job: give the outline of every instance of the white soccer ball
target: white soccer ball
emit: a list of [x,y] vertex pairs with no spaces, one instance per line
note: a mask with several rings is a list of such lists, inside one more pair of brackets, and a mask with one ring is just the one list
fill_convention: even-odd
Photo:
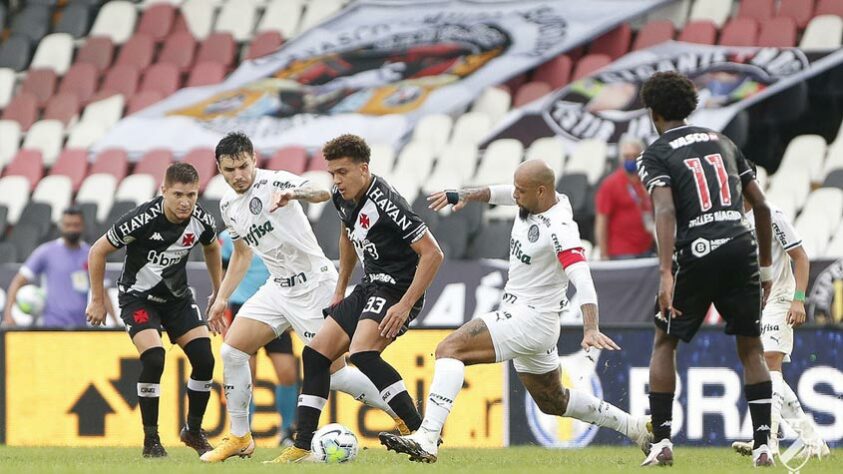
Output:
[[311,451],[314,456],[321,461],[327,463],[342,463],[351,461],[356,457],[358,450],[358,441],[354,433],[343,425],[336,423],[332,423],[315,432],[311,445]]
[[20,288],[16,296],[16,305],[22,312],[33,317],[41,315],[45,304],[45,292],[38,286],[30,284]]

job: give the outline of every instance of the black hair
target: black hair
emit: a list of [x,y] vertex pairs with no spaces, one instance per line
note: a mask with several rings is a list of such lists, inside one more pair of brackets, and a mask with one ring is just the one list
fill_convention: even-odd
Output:
[[179,162],[170,165],[166,170],[164,182],[168,185],[177,183],[192,184],[199,181],[199,176],[195,167],[187,163]]
[[641,90],[641,98],[645,106],[650,109],[664,119],[669,121],[684,120],[696,109],[698,101],[697,93],[693,83],[686,77],[678,72],[657,72],[645,82]]
[[229,133],[223,138],[218,143],[215,150],[215,157],[218,164],[223,156],[238,157],[242,154],[252,155],[254,151],[253,145],[248,136],[244,133],[239,131]]
[[323,155],[326,160],[330,161],[347,157],[356,163],[370,163],[370,149],[363,138],[356,135],[348,134],[343,134],[327,142],[323,148]]
[[63,216],[79,216],[80,218],[84,220],[84,216],[82,210],[78,207],[74,206],[70,206],[70,207],[64,209],[62,213]]

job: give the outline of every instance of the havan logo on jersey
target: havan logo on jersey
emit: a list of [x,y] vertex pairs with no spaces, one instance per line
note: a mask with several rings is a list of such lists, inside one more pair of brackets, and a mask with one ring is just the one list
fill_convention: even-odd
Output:
[[250,227],[248,232],[244,238],[247,243],[248,244],[254,247],[258,246],[260,239],[269,233],[275,230],[271,222],[272,221],[267,221],[261,225],[254,224]]
[[377,207],[384,211],[402,230],[405,231],[412,225],[412,221],[405,215],[400,212],[398,206],[388,199],[378,187],[375,187],[370,191],[369,196],[370,200],[375,203]]
[[157,206],[151,208],[145,212],[132,217],[129,221],[125,222],[118,227],[120,234],[124,236],[127,236],[137,229],[145,225],[159,216],[162,212],[160,208]]
[[523,252],[521,243],[518,239],[511,238],[510,245],[510,255],[514,256],[523,263],[530,266],[532,257]]

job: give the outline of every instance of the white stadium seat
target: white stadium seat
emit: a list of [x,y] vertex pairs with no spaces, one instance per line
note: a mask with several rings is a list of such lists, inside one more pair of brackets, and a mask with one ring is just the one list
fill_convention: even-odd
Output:
[[813,18],[806,28],[799,45],[800,49],[813,50],[823,50],[836,49],[841,46],[841,36],[843,36],[843,19],[835,15],[822,15]]
[[93,122],[88,122],[82,121],[73,126],[70,131],[66,145],[67,148],[88,148],[92,146],[105,134],[106,130],[101,123]]
[[430,174],[433,165],[434,155],[433,150],[426,143],[418,142],[411,142],[404,146],[399,155],[397,164],[394,168],[392,175],[397,176],[407,175],[412,177],[416,183],[422,182],[427,179]]
[[813,214],[805,214],[796,219],[795,226],[796,230],[801,236],[803,240],[803,247],[810,258],[814,259],[823,256],[828,245],[832,230],[835,230],[829,224],[828,220],[821,215]]
[[229,32],[236,42],[243,42],[251,38],[253,29],[257,18],[257,9],[255,4],[249,1],[241,1],[237,2],[231,1],[222,6],[222,8],[217,18],[215,29],[216,32]]
[[513,139],[499,139],[490,143],[484,153],[476,174],[472,182],[478,185],[486,185],[508,183],[512,183],[515,170],[522,161],[523,155],[523,146],[520,141]]
[[433,148],[435,154],[439,154],[442,151],[449,139],[453,125],[453,120],[449,115],[441,114],[430,114],[423,117],[419,120],[413,132],[412,141],[416,141],[426,143]]
[[370,162],[369,167],[374,174],[381,175],[387,175],[391,174],[395,160],[395,153],[391,145],[378,144],[376,143],[370,145]]
[[546,162],[554,172],[557,180],[562,176],[564,167],[565,151],[563,143],[555,137],[544,137],[536,140],[531,144],[526,153],[526,160],[540,159]]
[[156,189],[156,180],[152,175],[146,174],[134,174],[126,177],[120,182],[115,195],[115,201],[130,201],[136,204],[140,204],[149,200],[154,196]]
[[831,241],[826,249],[824,257],[828,258],[836,259],[843,258],[843,224],[839,227],[838,227]]
[[112,42],[118,45],[124,44],[133,33],[135,29],[135,25],[137,18],[137,11],[131,2],[121,0],[106,2],[100,9],[89,34],[91,36],[104,36],[110,38]]
[[[302,173],[302,177],[313,183],[314,186],[319,189],[330,190],[333,184],[333,180],[330,174],[327,171],[313,170]],[[330,201],[327,201],[319,203],[313,203],[308,205],[307,214],[310,222],[317,222],[322,213]]]
[[779,170],[789,171],[798,168],[806,168],[809,172],[812,182],[816,182],[821,181],[822,177],[823,165],[827,149],[827,145],[824,139],[818,135],[801,135],[794,138],[789,142],[782,159]]
[[448,189],[460,189],[463,185],[464,181],[460,175],[442,164],[440,158],[440,163],[426,181],[423,181],[421,185],[423,194],[427,195],[431,193]]
[[487,87],[480,96],[476,99],[471,108],[471,112],[484,113],[490,117],[492,124],[498,123],[506,114],[510,108],[512,99],[509,92],[501,88],[495,87]]
[[230,188],[221,174],[218,174],[211,178],[207,185],[203,194],[203,198],[213,200],[220,200]]
[[81,120],[84,122],[91,122],[100,124],[107,130],[119,121],[122,117],[125,104],[125,97],[121,94],[115,94],[107,98],[89,104],[85,107]]
[[732,5],[732,0],[696,0],[691,8],[689,21],[706,20],[712,21],[718,28],[722,28],[729,17],[731,13]]
[[396,174],[386,178],[387,182],[400,193],[405,200],[411,205],[415,200],[419,194],[420,190],[419,181],[411,174]]
[[34,123],[26,134],[22,148],[40,150],[45,166],[49,167],[55,162],[62,148],[62,143],[64,139],[64,126],[59,120],[41,120]]
[[258,26],[257,31],[259,33],[267,31],[279,31],[284,38],[292,38],[297,32],[298,25],[301,18],[302,10],[302,2],[299,0],[272,0],[268,4]]
[[477,145],[488,135],[492,127],[491,119],[488,115],[478,113],[470,112],[462,115],[456,120],[453,130],[451,142],[464,142]]
[[65,74],[69,68],[73,57],[74,47],[73,39],[71,35],[64,33],[55,33],[46,36],[40,41],[34,55],[29,69],[51,69],[55,71],[57,75],[61,76]]
[[299,33],[303,33],[310,29],[340,10],[343,4],[342,0],[310,0],[307,4],[299,26]]
[[828,226],[832,229],[837,228],[843,216],[843,190],[835,188],[821,188],[814,191],[809,195],[802,212],[802,216],[811,215],[816,215],[828,221]]
[[20,176],[7,176],[0,179],[0,189],[4,190],[0,194],[0,205],[5,206],[8,210],[7,217],[7,221],[13,225],[17,223],[24,208],[29,201],[30,187],[30,182],[26,177]]
[[784,192],[771,189],[766,194],[767,201],[768,201],[777,207],[792,221],[794,221],[797,214],[796,198],[789,192]]
[[57,222],[60,220],[64,210],[70,206],[72,195],[72,183],[69,177],[61,175],[52,175],[42,178],[38,183],[32,196],[32,202],[42,202],[51,205],[52,213],[52,221]]
[[588,139],[580,142],[574,151],[569,157],[565,167],[564,174],[581,173],[585,174],[590,184],[595,185],[604,172],[606,164],[607,146],[604,141],[593,139]]
[[836,142],[829,147],[824,165],[823,177],[827,176],[832,170],[839,169],[843,169],[843,141],[841,142]]
[[0,68],[0,110],[6,107],[10,101],[14,93],[16,77],[14,70],[7,68]]
[[646,16],[648,21],[665,20],[671,21],[677,29],[682,28],[686,23],[691,4],[691,0],[681,0],[671,2],[663,6],[658,8]]
[[796,210],[801,209],[804,204],[810,190],[810,172],[805,168],[796,168],[783,172],[777,172],[772,177],[769,190],[770,194],[783,195],[788,195],[792,197]]
[[198,40],[205,40],[210,34],[212,29],[215,12],[215,3],[207,0],[187,0],[180,9],[183,16],[192,35]]
[[76,200],[78,204],[93,203],[97,205],[97,220],[101,222],[105,221],[114,202],[114,197],[117,186],[116,178],[112,174],[99,173],[90,175],[84,180],[77,195]]
[[16,121],[10,120],[0,120],[0,171],[12,160],[17,153],[20,147],[21,133],[20,125]]

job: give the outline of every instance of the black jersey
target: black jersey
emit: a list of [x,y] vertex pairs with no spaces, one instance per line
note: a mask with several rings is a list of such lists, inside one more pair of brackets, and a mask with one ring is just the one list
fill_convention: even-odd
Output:
[[197,204],[190,219],[178,224],[172,223],[166,218],[163,208],[163,197],[160,196],[133,209],[120,218],[106,233],[107,240],[115,247],[127,247],[123,270],[118,281],[119,297],[121,306],[132,299],[141,299],[161,303],[177,300],[190,296],[185,268],[191,249],[199,243],[210,245],[216,237],[214,219]]
[[335,186],[332,190],[332,199],[365,272],[365,281],[385,283],[406,289],[412,282],[418,262],[418,254],[409,246],[422,238],[428,227],[412,210],[404,198],[380,177],[373,175],[370,187],[358,203],[344,200]]
[[642,181],[650,193],[658,186],[671,187],[676,213],[677,226],[675,247],[678,251],[690,246],[691,253],[699,258],[734,238],[750,231],[743,215],[742,187],[755,178],[754,174],[740,151],[728,137],[706,128],[691,126],[682,126],[667,131],[647,148],[637,161],[638,171]]

